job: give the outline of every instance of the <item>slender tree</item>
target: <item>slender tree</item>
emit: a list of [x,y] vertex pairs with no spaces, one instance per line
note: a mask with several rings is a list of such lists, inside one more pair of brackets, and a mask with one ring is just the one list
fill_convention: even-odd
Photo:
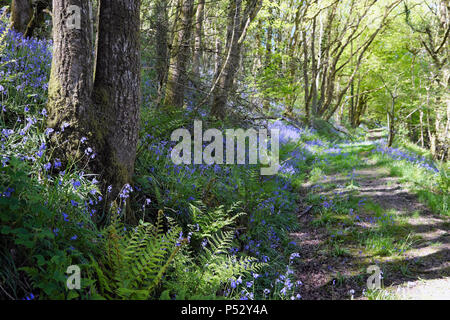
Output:
[[203,24],[204,18],[204,14],[205,0],[200,0],[197,6],[196,15],[195,29],[194,38],[194,43],[192,64],[193,66],[192,68],[194,76],[198,79],[200,76],[200,59],[202,51],[201,52],[202,42]]
[[182,2],[180,24],[175,26],[176,30],[176,37],[175,45],[172,49],[171,55],[172,57],[170,62],[168,79],[166,89],[166,99],[165,103],[167,106],[182,107],[184,99],[184,93],[187,86],[188,77],[187,76],[188,61],[190,56],[190,45],[192,33],[194,10],[194,0],[184,0]]
[[153,11],[152,26],[155,31],[156,51],[156,59],[155,66],[157,77],[157,98],[156,105],[159,106],[164,97],[164,90],[167,80],[170,56],[169,58],[169,28],[168,5],[168,0],[157,0],[154,4],[155,7]]
[[262,0],[254,0],[248,1],[245,7],[242,6],[242,0],[230,0],[228,11],[228,23],[226,47],[225,51],[226,55],[225,60],[222,64],[221,70],[212,88],[213,96],[213,102],[211,110],[211,114],[219,118],[225,118],[225,109],[228,99],[228,95],[232,88],[235,76],[238,70],[239,64],[241,57],[241,48],[245,39],[250,23],[254,20],[262,5]]

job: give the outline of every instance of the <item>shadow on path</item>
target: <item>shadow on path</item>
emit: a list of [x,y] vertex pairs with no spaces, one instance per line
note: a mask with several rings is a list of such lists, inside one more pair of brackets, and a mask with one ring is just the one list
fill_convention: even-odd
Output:
[[[367,299],[363,294],[367,287],[366,282],[370,274],[366,272],[369,265],[378,265],[383,272],[383,284],[385,289],[398,299],[450,299],[450,239],[448,231],[450,225],[449,218],[435,215],[399,182],[399,178],[389,176],[389,169],[373,166],[363,167],[354,171],[355,191],[348,191],[344,186],[350,183],[351,177],[336,174],[327,176],[318,183],[326,185],[318,194],[330,197],[339,192],[343,195],[357,193],[358,197],[365,198],[380,206],[385,211],[394,214],[403,222],[404,233],[413,235],[414,240],[408,250],[398,255],[382,256],[367,254],[358,242],[344,244],[346,252],[337,256],[330,246],[330,234],[326,227],[315,227],[310,223],[315,219],[313,211],[299,217],[300,230],[290,236],[299,244],[301,257],[296,265],[297,277],[303,284],[302,295],[303,299],[349,299],[352,290],[355,299]],[[303,197],[310,191],[312,184],[304,184]],[[375,213],[368,211],[361,214],[375,216]]]

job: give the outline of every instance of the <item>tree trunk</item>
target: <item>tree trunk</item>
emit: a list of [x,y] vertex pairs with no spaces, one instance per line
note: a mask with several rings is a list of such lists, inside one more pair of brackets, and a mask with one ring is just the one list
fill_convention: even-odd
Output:
[[226,49],[227,55],[217,80],[217,85],[213,91],[213,102],[211,110],[211,114],[219,118],[225,118],[226,108],[228,100],[228,94],[233,85],[234,79],[239,67],[242,44],[245,38],[248,27],[255,17],[261,6],[261,1],[255,0],[248,2],[243,14],[242,13],[242,0],[230,0],[230,5],[228,13],[228,19],[227,42]]
[[[56,147],[58,154],[64,162],[79,161],[87,154],[90,159],[88,165],[90,171],[100,175],[105,187],[111,184],[112,192],[109,198],[114,199],[120,190],[126,183],[130,183],[134,167],[139,126],[140,90],[140,49],[139,44],[140,18],[139,14],[140,0],[100,0],[99,5],[99,26],[97,41],[95,81],[93,76],[94,56],[92,49],[92,29],[90,25],[91,18],[89,12],[91,1],[81,0],[53,0],[53,22],[54,50],[49,88],[49,98],[48,107],[49,111],[48,126],[61,132],[52,136],[52,142]],[[70,5],[79,6],[81,23],[79,29],[67,27],[68,11]],[[92,146],[93,152],[86,148]],[[83,137],[88,141],[83,143]]]
[[157,0],[155,4],[154,17],[152,20],[154,21],[154,28],[156,32],[155,39],[158,45],[156,47],[156,63],[155,67],[157,75],[157,98],[156,105],[159,106],[161,102],[164,98],[164,88],[166,84],[170,57],[169,58],[168,43],[169,28],[168,7],[168,0]]
[[221,55],[222,47],[220,39],[217,36],[215,43],[214,63],[214,80],[216,80],[219,75],[219,74],[221,67],[221,58],[220,60]]
[[307,40],[306,31],[302,31],[302,37],[303,57],[303,61],[302,65],[303,69],[304,90],[304,94],[305,116],[305,120],[307,124],[309,124],[311,119],[310,100],[309,84],[308,65],[309,58],[308,55]]
[[193,73],[196,82],[199,82],[200,74],[200,61],[202,41],[203,20],[205,0],[199,0],[197,7],[196,15],[195,32],[194,41],[193,60],[192,58],[193,64]]
[[33,9],[32,5],[31,0],[12,0],[11,9],[11,28],[16,31],[24,34],[26,33],[28,26],[33,17]]
[[[59,135],[51,137],[58,140],[53,141],[57,147],[57,157],[73,160],[81,157],[84,151],[79,148],[81,138],[89,132],[89,112],[92,108],[91,101],[91,93],[93,82],[93,66],[92,39],[91,29],[86,27],[89,23],[89,1],[81,0],[64,0],[58,1],[54,0],[53,7],[53,55],[48,94],[48,106],[49,112],[48,127],[60,130]],[[67,28],[67,11],[70,5],[78,6],[81,10],[80,30]]]
[[227,55],[226,60],[219,75],[218,84],[213,96],[213,103],[211,111],[211,114],[219,118],[225,118],[225,108],[227,103],[228,93],[232,86],[232,85],[239,61],[240,47],[238,43],[240,27],[241,11],[241,6],[242,0],[231,0],[228,18],[228,25],[226,49]]
[[168,106],[180,108],[183,106],[185,89],[187,85],[187,69],[190,52],[190,45],[192,29],[192,24],[194,8],[194,0],[184,0],[181,11],[181,25],[175,26],[177,29],[177,37],[176,46],[173,50],[172,55],[172,59],[170,63],[168,81],[166,89],[166,99],[165,104]]
[[388,116],[389,120],[388,122],[389,128],[388,143],[388,147],[392,147],[393,142],[394,144],[395,130],[395,99],[393,96],[391,104],[391,109],[392,110],[388,111]]
[[99,27],[97,39],[97,59],[93,95],[94,109],[96,117],[90,119],[91,123],[95,123],[99,148],[99,155],[101,159],[102,173],[117,191],[125,184],[130,182],[133,173],[139,131],[140,87],[140,0],[101,0],[99,8]]
[[420,123],[420,137],[421,147],[424,148],[424,134],[423,117],[423,111],[421,108],[420,113],[420,117],[419,115]]
[[[272,54],[273,48],[272,50],[273,33],[272,22],[269,18],[267,29],[266,46],[266,51],[264,64],[264,68],[266,68],[270,67],[272,58]],[[263,109],[265,112],[269,112],[270,108],[270,102],[269,98],[265,96],[263,100]],[[270,7],[269,11],[271,15],[272,13],[272,9]],[[288,104],[289,108],[293,105],[289,104]],[[292,112],[292,109],[289,113],[290,116]]]

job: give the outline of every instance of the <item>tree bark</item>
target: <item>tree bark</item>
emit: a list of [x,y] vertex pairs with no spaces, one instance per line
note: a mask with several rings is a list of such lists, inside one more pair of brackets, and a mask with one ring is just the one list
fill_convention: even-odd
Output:
[[238,70],[240,59],[241,47],[246,35],[249,26],[256,16],[261,7],[261,1],[257,0],[249,1],[242,14],[242,0],[230,0],[230,4],[228,12],[228,23],[226,51],[227,55],[223,64],[222,69],[218,76],[217,85],[213,89],[213,102],[211,110],[211,115],[224,119],[226,112],[226,107],[228,100],[228,94],[233,84],[235,76]]
[[204,10],[205,0],[200,0],[197,6],[196,15],[195,32],[194,41],[193,60],[192,58],[193,63],[193,67],[192,71],[196,81],[200,78],[200,61],[202,41],[203,22]]
[[154,28],[156,32],[155,39],[157,43],[156,50],[156,65],[155,65],[157,76],[157,98],[156,105],[160,105],[161,102],[164,98],[164,88],[166,84],[168,74],[169,60],[170,60],[168,47],[169,35],[168,0],[157,0],[155,4],[154,17],[153,19],[154,23]]
[[394,140],[395,134],[395,105],[396,97],[392,97],[391,106],[391,107],[390,111],[387,112],[389,121],[388,122],[388,137],[387,146],[390,147],[392,146]]
[[[140,0],[99,0],[99,28],[97,38],[95,81],[93,72],[94,66],[94,54],[92,48],[92,33],[90,11],[91,1],[81,0],[53,0],[53,24],[54,48],[49,89],[49,108],[48,126],[60,132],[52,136],[52,142],[55,146],[59,157],[67,163],[74,161],[81,161],[87,154],[90,159],[88,163],[89,170],[99,175],[105,186],[112,185],[111,196],[113,200],[124,185],[131,182],[134,166],[139,126],[140,90],[140,18],[139,14]],[[77,5],[80,9],[81,24],[79,29],[67,27],[68,11],[70,5]],[[93,152],[88,151],[87,146],[92,147]],[[85,137],[87,142],[82,143]],[[92,159],[94,152],[96,156]]]
[[[53,55],[48,94],[48,106],[49,112],[48,127],[60,130],[59,135],[52,137],[59,140],[53,142],[57,145],[58,156],[67,160],[79,158],[83,151],[79,150],[80,140],[89,130],[88,112],[92,109],[91,100],[91,93],[93,82],[93,67],[92,38],[91,29],[86,27],[88,23],[89,2],[84,0],[53,0]],[[68,8],[72,5],[78,6],[81,10],[81,29],[71,29],[67,27]]]
[[93,95],[94,109],[96,117],[89,120],[97,126],[97,138],[98,142],[103,174],[116,191],[125,184],[130,182],[133,172],[139,131],[140,91],[140,0],[100,0],[99,13],[99,27],[97,39],[97,55]]
[[238,45],[238,40],[240,36],[241,6],[243,0],[231,0],[228,15],[228,24],[226,48],[227,56],[217,80],[217,86],[213,95],[213,103],[211,111],[211,114],[219,118],[225,118],[225,108],[227,101],[227,94],[232,85],[239,61],[240,48]]
[[32,5],[31,0],[12,0],[11,9],[11,18],[10,16],[11,24],[11,28],[16,31],[24,34],[26,33],[28,26],[33,17],[33,9]]
[[423,111],[421,108],[420,113],[419,119],[420,121],[420,139],[421,147],[424,148],[424,134],[423,117]]
[[167,106],[180,108],[183,106],[184,98],[184,93],[187,86],[187,69],[190,52],[190,46],[192,30],[192,24],[194,9],[194,0],[184,0],[181,11],[181,25],[174,27],[178,28],[176,44],[172,51],[172,58],[170,63],[168,81],[166,89],[166,99],[165,103]]

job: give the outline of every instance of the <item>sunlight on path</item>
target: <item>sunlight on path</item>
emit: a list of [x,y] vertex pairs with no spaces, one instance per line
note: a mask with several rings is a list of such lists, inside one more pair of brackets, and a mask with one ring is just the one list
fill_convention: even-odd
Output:
[[[406,184],[401,182],[399,178],[390,176],[389,169],[366,157],[367,153],[359,151],[363,164],[354,168],[351,174],[336,172],[323,175],[319,181],[309,181],[303,185],[305,208],[309,203],[311,194],[316,194],[322,203],[312,203],[314,210],[299,217],[301,229],[292,235],[300,247],[303,258],[297,269],[297,276],[304,284],[303,299],[350,299],[350,293],[356,292],[353,299],[450,299],[450,241],[448,232],[450,223],[447,217],[435,215],[409,191]],[[367,294],[366,280],[369,275],[365,272],[366,267],[373,264],[379,265],[383,271],[385,295],[374,297]],[[349,223],[347,217],[342,215],[340,209],[327,210],[327,206],[337,206],[345,207],[353,199],[359,199],[356,218]],[[375,240],[384,245],[377,251],[367,246],[368,239],[375,234],[380,237]],[[379,224],[383,217],[391,219],[388,225]],[[339,241],[333,241],[334,235],[348,235]],[[403,249],[393,248],[403,243]],[[354,218],[353,208],[349,213]],[[367,234],[366,239],[360,234]]]
[[421,280],[408,283],[397,288],[396,293],[399,299],[410,300],[450,300],[450,277],[449,277],[443,279]]

